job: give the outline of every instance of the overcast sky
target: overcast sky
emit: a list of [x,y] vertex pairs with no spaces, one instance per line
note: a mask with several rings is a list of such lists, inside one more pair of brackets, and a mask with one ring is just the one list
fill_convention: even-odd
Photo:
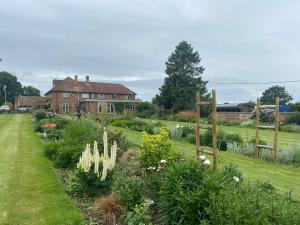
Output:
[[[15,74],[24,85],[32,85],[44,92],[51,88],[51,83],[54,78],[61,78],[78,74],[80,79],[84,79],[85,75],[90,75],[91,81],[100,81],[119,82],[125,84],[134,91],[138,93],[138,97],[145,100],[150,100],[157,94],[165,76],[165,61],[180,41],[186,40],[198,51],[202,59],[201,63],[205,68],[203,80],[222,82],[262,82],[300,79],[300,1],[264,0],[245,1],[241,0],[214,1],[190,0],[181,1],[171,0],[97,0],[93,1],[35,0],[0,0],[0,58],[4,58],[0,65],[0,70],[5,70]],[[208,89],[217,88],[218,102],[238,102],[254,100],[270,85],[215,85],[209,84]],[[300,100],[300,83],[285,85],[296,100]]]

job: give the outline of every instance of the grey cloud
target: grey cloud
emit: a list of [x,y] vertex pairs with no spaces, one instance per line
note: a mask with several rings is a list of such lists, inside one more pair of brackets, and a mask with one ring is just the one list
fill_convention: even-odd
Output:
[[[300,24],[300,3],[296,1],[256,1],[205,1],[193,0],[183,1],[175,0],[153,1],[135,0],[87,1],[29,0],[25,1],[13,0],[8,1],[2,0],[0,10],[0,58],[4,59],[0,64],[0,69],[14,72],[23,83],[37,86],[44,92],[51,87],[52,78],[76,74],[83,76],[89,74],[94,81],[116,81],[124,83],[137,92],[140,98],[149,100],[154,97],[163,81],[165,65],[164,63],[179,41],[187,39],[202,56],[202,63],[206,70],[202,76],[206,80],[225,82],[239,81],[248,82],[260,82],[276,80],[292,80],[299,79],[299,67],[300,33],[297,28]],[[217,88],[219,101],[247,101],[253,99],[269,86],[208,86]],[[296,99],[300,100],[299,83],[288,86]]]

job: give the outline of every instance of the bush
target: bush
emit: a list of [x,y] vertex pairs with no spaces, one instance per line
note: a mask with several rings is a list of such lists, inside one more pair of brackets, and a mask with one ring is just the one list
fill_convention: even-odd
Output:
[[110,195],[98,198],[99,199],[96,199],[94,204],[93,209],[96,213],[96,214],[100,215],[105,225],[106,224],[110,225],[114,225],[118,224],[120,217],[126,210],[126,208],[118,203],[115,195],[114,194],[110,194]]
[[297,113],[294,113],[287,118],[287,123],[300,125],[300,112],[295,112]]
[[133,209],[135,205],[140,204],[142,200],[143,196],[143,183],[141,179],[139,177],[135,176],[120,176],[115,179],[113,187],[113,190],[116,194],[118,201],[129,209]]
[[165,171],[161,182],[161,186],[159,194],[159,203],[158,201],[160,219],[161,224],[199,224],[200,219],[203,215],[204,210],[207,203],[206,201],[208,197],[201,187],[204,185],[204,180],[207,172],[203,167],[198,161],[189,161],[187,162],[182,162],[171,167],[167,167]]
[[135,206],[132,211],[127,212],[123,217],[125,224],[130,225],[152,225],[152,220],[151,211],[149,206],[150,205],[145,202]]
[[[100,180],[101,176],[95,173],[91,169],[88,173],[81,171],[83,170],[76,170],[74,174],[71,174],[68,180],[67,181],[67,192],[74,196],[95,196],[95,195],[108,193],[111,189],[112,183],[113,181],[112,176],[112,172],[108,170],[107,178],[103,181]],[[100,171],[102,171],[102,168],[99,168]]]
[[41,109],[42,110],[37,110],[34,112],[34,116],[36,120],[36,121],[40,121],[40,120],[48,118],[47,117],[47,112],[46,111]]
[[116,141],[118,145],[118,147],[124,150],[127,150],[131,145],[122,131],[120,131],[108,130],[108,143],[109,145],[113,145],[114,141]]
[[61,142],[57,141],[53,141],[45,143],[45,151],[44,151],[47,158],[53,161],[54,160],[56,159],[58,154],[59,148],[61,144]]
[[210,205],[206,209],[209,218],[202,222],[202,224],[210,224],[214,225],[225,224],[243,224],[247,225],[272,224],[287,224],[285,225],[294,224],[300,224],[300,210],[299,203],[293,201],[290,197],[276,193],[273,187],[268,184],[257,184],[255,185],[248,184],[244,185],[240,185],[239,188],[223,188],[218,195],[211,195]]
[[37,121],[35,125],[35,131],[38,132],[43,132],[43,130],[42,125],[50,123],[50,120],[48,119],[42,119],[38,121]]
[[144,132],[143,131],[142,144],[140,158],[141,163],[144,168],[155,167],[157,167],[161,159],[167,160],[168,165],[175,161],[177,157],[177,156],[176,152],[172,148],[172,144],[169,138],[169,133],[167,129],[168,128],[163,127],[160,131],[160,133],[155,135],[150,135]]

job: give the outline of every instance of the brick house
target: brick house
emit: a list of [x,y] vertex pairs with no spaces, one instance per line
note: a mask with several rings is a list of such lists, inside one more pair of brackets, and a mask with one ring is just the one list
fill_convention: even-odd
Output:
[[123,110],[130,111],[135,111],[135,106],[137,101],[135,99],[136,93],[121,84],[109,83],[91,82],[88,75],[85,81],[79,81],[76,74],[74,78],[68,77],[62,80],[53,80],[53,85],[52,89],[48,91],[45,95],[50,99],[51,108],[54,112],[61,113],[75,113],[78,106],[82,112],[97,113],[101,111],[101,107],[105,102],[108,107],[108,112],[112,114],[117,111],[117,105],[122,107],[122,112]]

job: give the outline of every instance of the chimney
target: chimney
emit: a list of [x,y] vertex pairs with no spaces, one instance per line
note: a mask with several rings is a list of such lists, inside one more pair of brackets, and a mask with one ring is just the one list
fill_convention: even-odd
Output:
[[76,75],[74,76],[76,83],[78,80],[78,75]]
[[87,74],[86,78],[86,82],[89,82],[89,76]]

